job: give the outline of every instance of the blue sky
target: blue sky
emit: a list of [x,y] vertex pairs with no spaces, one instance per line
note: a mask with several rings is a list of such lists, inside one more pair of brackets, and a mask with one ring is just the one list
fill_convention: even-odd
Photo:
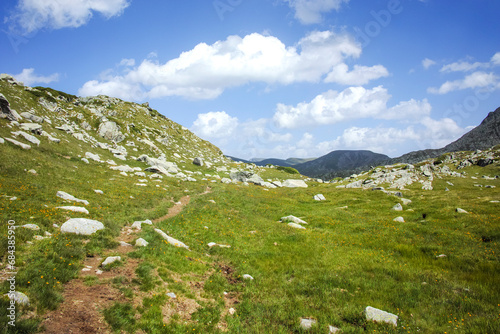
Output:
[[220,147],[225,154],[249,159],[255,157],[317,157],[338,149],[367,149],[394,157],[413,150],[445,146],[481,122],[487,114],[500,106],[500,20],[500,2],[494,0],[196,0],[4,0],[0,6],[2,17],[0,40],[2,46],[0,72],[9,74],[31,86],[47,86],[80,96],[104,94],[138,102],[149,101],[153,108]]

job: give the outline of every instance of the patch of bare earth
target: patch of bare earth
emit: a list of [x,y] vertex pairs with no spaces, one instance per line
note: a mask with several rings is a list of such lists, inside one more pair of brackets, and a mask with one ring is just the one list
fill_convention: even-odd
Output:
[[[107,308],[116,302],[131,302],[137,305],[142,302],[142,295],[135,288],[136,298],[132,301],[128,300],[119,289],[114,288],[110,282],[113,278],[121,276],[131,279],[136,277],[135,271],[141,260],[126,257],[127,253],[134,251],[134,246],[123,244],[113,251],[112,255],[122,255],[123,264],[108,271],[101,271],[100,265],[105,257],[87,257],[79,278],[73,280],[66,284],[63,293],[64,300],[57,310],[46,313],[42,324],[43,333],[73,333],[77,334],[98,333],[112,333],[102,314],[102,310]],[[183,321],[189,321],[193,313],[201,307],[195,299],[180,297],[167,301],[162,311],[166,323],[177,313]],[[184,196],[169,210],[167,215],[153,220],[154,224],[173,217],[180,213],[185,205],[190,203],[190,196]],[[201,281],[188,282],[198,301],[209,301],[201,296],[205,280],[213,272],[209,272]],[[125,243],[131,243],[135,238],[135,233],[139,231],[125,225],[120,234],[118,240]],[[84,284],[85,276],[97,276],[97,281],[92,285]],[[210,192],[209,187],[201,196]]]

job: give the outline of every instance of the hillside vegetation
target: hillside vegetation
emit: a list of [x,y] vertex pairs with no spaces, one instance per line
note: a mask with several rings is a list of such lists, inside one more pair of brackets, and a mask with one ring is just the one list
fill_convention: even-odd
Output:
[[[2,295],[9,293],[10,285],[6,280],[15,270],[15,289],[29,297],[29,304],[16,303],[16,327],[8,325],[9,297],[3,296],[0,307],[0,333],[303,333],[385,333],[495,333],[500,325],[500,285],[499,148],[478,152],[458,152],[413,165],[380,166],[362,174],[325,183],[285,171],[234,162],[223,156],[219,149],[148,107],[107,97],[79,98],[49,89],[25,87],[8,79],[0,80],[0,92],[18,114],[28,112],[41,118],[0,119],[0,245]],[[87,236],[61,232],[61,226],[71,218],[86,218],[102,222],[105,228]],[[368,320],[365,313],[369,306],[397,315],[397,325]],[[15,223],[15,268],[8,267],[9,220]],[[280,219],[291,214],[306,222],[301,230]],[[89,204],[62,199],[55,194],[62,190]],[[88,209],[88,214],[59,209],[65,205]],[[290,178],[307,182],[307,188],[291,186]],[[110,256],[122,257],[108,266],[101,265]],[[40,143],[34,143],[18,131],[34,136]],[[144,247],[135,245],[140,237],[148,243]],[[165,239],[156,228],[178,240]],[[6,139],[14,139],[30,148],[19,146]],[[326,200],[313,199],[320,193]],[[402,211],[392,210],[399,203]]]

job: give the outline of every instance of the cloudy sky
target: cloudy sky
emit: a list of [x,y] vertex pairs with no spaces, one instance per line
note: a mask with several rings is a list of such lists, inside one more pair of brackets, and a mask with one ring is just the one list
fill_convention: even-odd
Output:
[[317,157],[338,149],[367,149],[393,157],[418,149],[442,147],[479,124],[486,115],[500,106],[500,20],[500,2],[495,0],[167,0],[5,0],[0,4],[1,24],[0,42],[2,46],[0,72],[10,74],[29,86],[47,86],[80,96],[103,94],[137,102],[149,101],[153,108],[220,147],[225,154],[248,159],[256,157]]

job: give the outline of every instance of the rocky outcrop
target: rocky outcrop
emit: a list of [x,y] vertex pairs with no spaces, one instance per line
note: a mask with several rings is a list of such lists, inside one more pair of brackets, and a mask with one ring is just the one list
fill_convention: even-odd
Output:
[[9,101],[8,101],[4,95],[0,93],[0,118],[6,118],[11,121],[18,121],[22,118],[21,117],[16,111],[12,110],[11,110]]
[[120,132],[120,127],[114,122],[110,121],[106,121],[102,123],[101,123],[98,130],[98,133],[102,138],[118,143],[124,140],[125,136]]

